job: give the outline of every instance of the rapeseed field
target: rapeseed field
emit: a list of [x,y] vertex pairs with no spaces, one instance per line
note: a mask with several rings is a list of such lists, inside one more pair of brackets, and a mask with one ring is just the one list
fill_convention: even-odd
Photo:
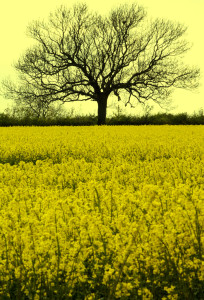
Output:
[[204,126],[165,126],[150,126],[50,127],[22,127],[0,128],[0,299],[82,299],[86,300],[101,299],[142,299],[204,299]]

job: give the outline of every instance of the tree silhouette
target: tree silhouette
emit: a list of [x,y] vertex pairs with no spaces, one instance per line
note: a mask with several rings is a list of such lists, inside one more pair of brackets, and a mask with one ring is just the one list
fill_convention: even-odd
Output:
[[92,100],[98,103],[98,125],[105,124],[106,118],[107,100],[111,94],[116,96],[118,100],[126,98],[126,105],[134,100],[144,103],[150,99],[159,104],[166,102],[174,88],[192,89],[198,87],[199,68],[186,66],[182,60],[183,54],[190,48],[188,42],[182,38],[186,31],[186,27],[181,24],[163,20],[148,21],[144,9],[136,4],[128,5],[122,5],[112,10],[108,16],[103,16],[89,11],[86,4],[80,4],[68,9],[62,6],[49,16],[48,22],[40,21],[33,22],[28,28],[29,36],[35,40],[36,44],[25,52],[14,67],[19,72],[19,83],[16,85],[9,81],[3,83],[6,96],[25,103],[42,102],[45,106],[56,101],[67,102]]

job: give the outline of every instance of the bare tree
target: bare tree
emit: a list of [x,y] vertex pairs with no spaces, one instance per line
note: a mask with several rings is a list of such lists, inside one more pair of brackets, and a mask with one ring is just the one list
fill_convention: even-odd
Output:
[[15,102],[12,108],[8,109],[9,113],[16,117],[20,118],[24,117],[37,118],[47,118],[60,116],[64,113],[63,106],[62,108],[63,103],[60,101],[51,101],[47,98],[41,97],[40,91],[32,85],[27,83],[23,78],[20,85],[18,86],[9,80],[3,80],[3,87],[5,91],[5,97],[9,98],[14,100]]
[[[51,105],[47,106],[41,103],[32,103],[32,105],[27,105],[27,103],[22,102],[18,103],[14,103],[11,107],[6,108],[4,112],[8,115],[15,118],[20,119],[24,118],[35,119],[47,119],[47,118],[51,119],[55,119],[61,117],[63,117],[67,115],[66,111],[63,108],[62,104],[58,103],[60,104],[52,103]],[[72,117],[72,111],[70,111],[68,115]]]
[[123,96],[130,105],[135,99],[143,104],[150,99],[159,104],[166,102],[174,88],[192,89],[198,86],[199,69],[186,66],[182,60],[183,54],[189,49],[189,45],[183,38],[187,28],[181,24],[163,20],[148,21],[144,9],[136,4],[120,6],[112,10],[108,16],[103,16],[90,12],[85,4],[81,4],[69,9],[62,6],[54,13],[50,14],[48,22],[40,21],[33,22],[28,28],[28,33],[36,42],[35,46],[29,49],[19,60],[15,67],[19,74],[20,85],[15,86],[10,82],[4,82],[7,97],[31,103],[41,102],[45,105],[57,101],[67,102],[74,101],[85,101],[89,100],[96,101],[98,105],[98,125],[105,124],[106,118],[107,100],[111,94],[116,96],[119,101]]

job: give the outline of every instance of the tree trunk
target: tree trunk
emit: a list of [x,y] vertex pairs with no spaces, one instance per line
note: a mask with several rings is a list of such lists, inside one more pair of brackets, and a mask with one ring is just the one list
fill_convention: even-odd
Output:
[[106,123],[106,116],[107,102],[108,96],[106,95],[100,95],[98,98],[98,102],[97,100],[98,106],[98,125],[105,125]]

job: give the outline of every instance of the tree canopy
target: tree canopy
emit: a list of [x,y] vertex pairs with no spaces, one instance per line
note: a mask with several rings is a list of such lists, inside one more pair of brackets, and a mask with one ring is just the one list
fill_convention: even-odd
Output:
[[147,17],[144,8],[136,4],[129,5],[125,4],[111,10],[106,17],[89,10],[86,4],[78,4],[70,8],[62,6],[49,16],[48,21],[34,21],[28,27],[28,35],[36,41],[35,45],[28,49],[15,65],[19,78],[18,85],[8,81],[3,82],[6,96],[31,107],[37,102],[46,106],[58,101],[62,102],[85,101],[89,100],[96,101],[98,105],[98,125],[105,124],[106,117],[107,101],[111,94],[116,96],[118,100],[125,99],[126,105],[137,101],[145,103],[150,99],[159,104],[165,103],[175,88],[192,89],[198,87],[199,69],[185,65],[183,61],[183,54],[190,49],[189,44],[183,37],[187,29],[184,25],[161,19],[150,21]]

